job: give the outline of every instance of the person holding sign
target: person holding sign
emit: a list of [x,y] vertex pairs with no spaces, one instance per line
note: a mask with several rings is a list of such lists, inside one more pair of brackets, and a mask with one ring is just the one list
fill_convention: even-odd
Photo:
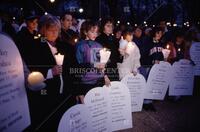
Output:
[[81,36],[83,40],[78,43],[76,49],[76,56],[80,69],[79,67],[80,75],[80,86],[78,90],[77,88],[77,99],[82,103],[83,103],[84,95],[91,89],[95,87],[102,86],[104,85],[104,80],[106,85],[110,85],[110,81],[107,75],[104,74],[105,67],[105,63],[101,63],[100,60],[101,60],[100,51],[102,48],[102,46],[98,43],[95,40],[98,34],[98,27],[97,23],[88,20],[83,23],[81,27]]
[[[149,73],[150,69],[151,66],[155,64],[158,64],[159,62],[164,60],[164,56],[162,52],[163,46],[162,48],[162,43],[160,41],[163,33],[161,28],[159,27],[157,27],[153,28],[153,29],[151,33],[151,38],[146,40],[147,41],[143,44],[148,43],[148,50],[149,48],[148,53],[149,53],[148,56],[148,62],[149,68],[147,68],[147,74]],[[144,102],[143,108],[146,110],[156,111],[155,107],[153,105],[153,101],[149,99],[145,99]]]
[[140,66],[140,53],[139,49],[136,44],[132,41],[133,37],[133,32],[130,30],[128,29],[124,31],[122,35],[123,35],[123,38],[121,38],[120,43],[120,47],[119,49],[120,53],[123,57],[123,61],[122,63],[118,63],[118,68],[120,80],[125,76],[128,74],[133,73],[135,75],[137,74],[138,70],[138,69]]

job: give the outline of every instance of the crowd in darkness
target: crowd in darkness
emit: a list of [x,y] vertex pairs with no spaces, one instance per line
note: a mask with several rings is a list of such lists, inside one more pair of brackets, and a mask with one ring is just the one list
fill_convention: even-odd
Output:
[[[153,27],[143,26],[133,26],[121,23],[117,23],[113,18],[108,17],[98,21],[87,19],[81,21],[74,17],[70,12],[66,12],[59,16],[54,16],[50,14],[46,14],[43,16],[37,16],[33,11],[24,16],[24,22],[19,26],[13,21],[6,21],[4,18],[0,19],[0,30],[11,37],[18,48],[24,63],[25,78],[27,79],[29,73],[36,71],[41,72],[45,78],[46,87],[42,89],[36,90],[32,89],[28,84],[26,85],[32,124],[39,122],[43,119],[67,97],[70,95],[73,99],[70,106],[72,106],[78,103],[84,103],[84,96],[92,88],[105,85],[109,86],[111,81],[119,81],[126,75],[132,73],[133,75],[142,74],[147,80],[149,71],[154,64],[157,64],[161,61],[167,61],[172,64],[181,59],[187,59],[192,61],[190,58],[189,50],[193,42],[200,42],[199,30],[194,26],[187,27],[171,26],[167,26],[164,19],[158,21]],[[103,48],[111,52],[110,58],[107,63],[94,63],[98,60],[99,56],[98,52]],[[149,110],[156,111],[151,100],[145,100],[143,106],[145,110]],[[54,55],[59,53],[64,55],[64,61],[62,66],[57,65]],[[60,83],[60,74],[62,74],[64,82],[64,90],[62,94],[59,93]],[[171,52],[167,58],[163,55],[162,50],[168,48]],[[127,51],[129,45],[131,46],[130,51]],[[174,97],[175,101],[181,97]],[[78,69],[88,69],[86,70],[76,70]]]

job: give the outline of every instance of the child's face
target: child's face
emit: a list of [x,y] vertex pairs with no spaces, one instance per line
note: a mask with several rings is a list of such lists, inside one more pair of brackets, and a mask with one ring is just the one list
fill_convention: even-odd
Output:
[[158,31],[160,32],[156,32],[155,37],[156,40],[160,40],[162,36],[162,31]]
[[119,38],[120,40],[122,33],[121,31],[118,31],[115,33],[115,36],[118,40]]
[[86,33],[86,39],[89,40],[93,40],[94,41],[98,35],[98,28],[99,27],[95,26],[93,27],[87,32]]
[[184,37],[177,37],[176,40],[177,44],[182,44],[184,40]]
[[45,36],[48,41],[55,42],[58,37],[59,33],[59,28],[55,26],[51,27],[50,26],[47,30],[46,28]]
[[142,34],[142,30],[139,28],[138,28],[134,31],[134,35],[138,38],[140,38]]
[[133,39],[133,35],[131,34],[127,34],[125,38],[128,42],[131,42]]
[[109,35],[113,33],[113,29],[114,27],[112,23],[110,22],[109,22],[105,24],[104,29],[104,33]]

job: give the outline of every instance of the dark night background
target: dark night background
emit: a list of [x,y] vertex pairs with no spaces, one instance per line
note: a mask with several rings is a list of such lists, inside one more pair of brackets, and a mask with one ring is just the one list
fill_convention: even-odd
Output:
[[[60,15],[62,12],[67,11],[75,12],[78,17],[90,18],[98,20],[99,19],[107,16],[111,16],[117,20],[120,20],[125,22],[130,21],[132,24],[135,23],[139,24],[145,20],[149,23],[154,24],[160,19],[164,19],[168,21],[182,25],[184,22],[189,21],[196,24],[200,19],[200,13],[199,15],[200,10],[199,5],[200,7],[200,0],[55,0],[54,4],[48,0],[1,0],[0,8],[1,12],[3,11],[12,14],[12,16],[17,16],[18,20],[22,15],[24,11],[34,9],[41,16],[45,11],[54,15]],[[78,13],[78,8],[83,8],[84,10],[83,14]]]

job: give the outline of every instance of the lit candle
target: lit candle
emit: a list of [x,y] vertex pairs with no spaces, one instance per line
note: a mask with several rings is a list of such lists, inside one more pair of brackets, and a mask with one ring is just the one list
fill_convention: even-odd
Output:
[[32,85],[30,86],[35,85],[36,85],[41,83],[45,80],[43,75],[39,72],[33,72],[29,74],[28,77],[28,81],[29,85]]
[[63,64],[64,56],[65,55],[61,55],[59,52],[57,56],[56,54],[55,57],[57,65],[61,65],[60,66]]
[[77,37],[75,40],[74,38],[74,42],[77,43],[78,41]]
[[105,48],[104,48],[99,51],[100,53],[100,63],[107,63],[110,57],[111,52],[109,51]]
[[167,45],[166,48],[169,49],[169,45]]
[[162,54],[163,52],[164,59],[167,59],[170,53],[170,49],[169,51],[170,46],[168,45],[167,44],[166,49],[162,49]]
[[[64,55],[61,55],[59,52],[57,56],[56,54],[55,57],[57,65],[62,66],[63,65]],[[61,84],[60,87],[60,94],[64,93],[63,92],[63,78],[61,73],[60,75]]]
[[182,51],[180,50],[182,49],[178,48],[178,52]]

